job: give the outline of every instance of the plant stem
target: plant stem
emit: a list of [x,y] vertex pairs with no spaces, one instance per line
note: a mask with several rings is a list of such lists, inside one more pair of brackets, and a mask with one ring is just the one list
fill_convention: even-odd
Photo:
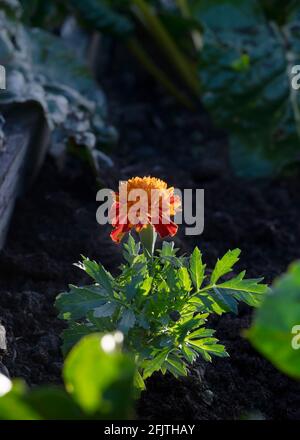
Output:
[[139,43],[135,39],[131,38],[127,41],[128,48],[144,67],[163,87],[183,105],[189,109],[194,110],[195,108],[192,102],[185,94],[181,93],[178,89],[162,70],[158,67],[155,64],[147,53]]
[[194,67],[186,57],[182,53],[176,45],[169,33],[166,30],[157,16],[153,12],[150,6],[143,0],[132,0],[132,2],[139,10],[143,17],[142,17],[149,31],[157,41],[159,45],[164,51],[166,55],[178,70],[181,76],[194,94],[199,98],[200,90],[200,85]]
[[143,248],[145,255],[152,258],[154,253],[155,245],[157,237],[157,233],[155,231],[153,226],[151,225],[147,225],[146,227],[139,232],[139,234]]

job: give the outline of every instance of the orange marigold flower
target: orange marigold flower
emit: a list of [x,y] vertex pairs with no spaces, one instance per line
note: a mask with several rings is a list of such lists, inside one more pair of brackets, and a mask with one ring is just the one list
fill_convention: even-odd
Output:
[[167,236],[173,236],[177,233],[178,227],[171,219],[181,207],[181,201],[179,196],[174,194],[174,187],[168,188],[167,183],[160,179],[148,176],[149,177],[134,177],[125,182],[120,182],[119,193],[114,193],[114,202],[111,209],[110,216],[112,225],[114,228],[110,235],[112,240],[119,243],[122,239],[124,235],[132,229],[134,229],[138,232],[150,225],[152,225],[155,231],[163,238]]

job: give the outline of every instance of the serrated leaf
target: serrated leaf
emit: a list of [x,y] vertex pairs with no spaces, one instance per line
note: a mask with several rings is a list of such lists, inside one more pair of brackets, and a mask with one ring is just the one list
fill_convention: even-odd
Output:
[[160,370],[163,364],[167,358],[170,352],[170,348],[165,348],[167,349],[164,349],[156,355],[153,359],[149,360],[146,360],[143,364],[143,378],[144,380],[149,377],[156,371]]
[[260,284],[263,280],[263,278],[251,279],[245,279],[237,277],[219,284],[216,286],[220,289],[224,289],[235,290],[242,292],[249,292],[253,293],[262,294],[266,293],[268,286],[264,284]]
[[64,330],[62,335],[63,339],[62,351],[64,355],[65,357],[70,350],[70,349],[78,343],[81,338],[90,334],[96,330],[95,327],[84,324],[75,323],[71,322],[68,328],[69,329]]
[[143,285],[147,290],[147,284],[144,279],[143,281],[143,277],[139,272],[138,274],[133,276],[130,282],[127,283],[125,287],[125,293],[127,301],[131,302],[140,291]]
[[228,273],[231,272],[232,268],[239,260],[239,256],[241,252],[239,248],[234,250],[229,250],[222,258],[218,260],[214,269],[211,276],[211,283],[214,284],[219,280],[219,278]]
[[192,288],[191,281],[188,270],[186,267],[180,267],[178,271],[178,278],[182,288],[185,289],[183,290],[189,293]]
[[97,318],[111,317],[114,313],[118,305],[114,302],[107,302],[107,303],[101,306],[94,309],[94,317]]
[[128,237],[127,243],[124,243],[123,246],[124,249],[123,254],[124,257],[128,263],[132,264],[133,260],[139,255],[140,249],[140,242],[137,242],[137,244],[131,234],[129,234]]
[[130,309],[125,309],[123,313],[120,321],[118,325],[119,330],[123,332],[126,335],[130,329],[134,327],[136,320],[134,312]]
[[203,328],[201,328],[191,333],[187,336],[186,340],[203,338],[210,337],[215,333],[215,330]]
[[198,355],[193,349],[186,344],[183,344],[181,349],[184,356],[187,361],[192,364],[196,359]]
[[98,291],[93,289],[93,286],[82,287],[82,288],[70,285],[70,292],[61,293],[56,300],[55,305],[59,311],[59,317],[66,319],[70,319],[75,320],[84,317],[88,311],[104,304],[106,300],[105,296],[101,296]]
[[150,293],[152,286],[153,281],[153,277],[148,276],[143,282],[140,286],[140,289],[142,293],[142,295],[146,296]]
[[203,321],[201,317],[197,318],[192,315],[192,317],[182,324],[179,324],[177,327],[179,332],[181,336],[184,335],[184,337],[191,331],[201,325],[202,321]]
[[150,329],[150,325],[148,320],[147,319],[144,315],[141,315],[137,317],[137,324],[141,327],[146,330],[149,330]]
[[238,307],[236,299],[231,295],[227,295],[226,291],[221,291],[217,289],[219,288],[214,287],[210,292],[210,296],[219,306],[225,312],[232,312],[236,314],[238,313]]
[[205,266],[202,261],[202,255],[198,247],[195,247],[195,248],[190,258],[190,272],[193,283],[196,290],[198,291],[201,287],[204,277],[205,270]]
[[175,356],[176,355],[171,354],[167,359],[165,362],[165,364],[167,368],[176,378],[182,376],[187,376],[187,371],[186,367],[184,363],[180,358]]
[[263,279],[262,278],[244,279],[245,273],[246,271],[242,272],[236,277],[217,285],[213,290],[215,294],[212,294],[213,298],[217,301],[217,299],[224,302],[233,312],[237,313],[237,308],[234,300],[243,301],[249,305],[253,307],[258,307],[261,303],[264,297],[268,290],[268,286],[265,284],[260,284]]
[[198,298],[204,306],[201,310],[203,312],[204,310],[209,313],[215,313],[219,315],[221,315],[225,312],[224,308],[217,303],[210,293],[212,291],[208,291],[210,292],[204,294],[202,293],[199,294]]
[[77,266],[86,271],[86,273],[96,281],[99,285],[103,287],[110,296],[113,296],[113,289],[112,285],[113,279],[112,275],[107,271],[106,271],[102,265],[97,263],[97,262],[89,260],[88,258],[83,258],[82,264],[80,264]]
[[200,354],[202,355],[205,360],[210,361],[211,361],[211,356],[209,355],[214,355],[220,357],[227,357],[229,356],[227,352],[226,351],[224,346],[220,344],[218,344],[218,339],[214,338],[202,338],[204,339],[194,340],[189,340],[189,344]]
[[175,243],[173,242],[168,242],[164,241],[162,245],[162,249],[160,251],[160,257],[164,258],[165,257],[175,257],[177,252],[177,249],[174,248]]
[[146,389],[145,383],[141,375],[137,369],[134,378],[134,384],[135,388],[142,391]]

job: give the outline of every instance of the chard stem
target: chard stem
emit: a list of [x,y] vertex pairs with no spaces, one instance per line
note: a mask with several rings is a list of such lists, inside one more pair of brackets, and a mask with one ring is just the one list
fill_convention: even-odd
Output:
[[169,59],[177,69],[183,79],[193,93],[198,99],[200,92],[200,84],[197,78],[196,72],[194,67],[177,46],[170,34],[166,30],[157,16],[153,12],[151,7],[143,0],[132,0],[132,3],[137,7],[139,14],[137,14],[138,18],[141,19],[140,15],[142,15],[142,20],[147,27],[149,31],[157,41],[157,42]]
[[194,104],[192,102],[184,93],[181,93],[171,80],[167,76],[152,60],[148,54],[138,42],[135,39],[131,38],[127,41],[127,45],[129,49],[147,71],[179,102],[190,110],[195,110]]

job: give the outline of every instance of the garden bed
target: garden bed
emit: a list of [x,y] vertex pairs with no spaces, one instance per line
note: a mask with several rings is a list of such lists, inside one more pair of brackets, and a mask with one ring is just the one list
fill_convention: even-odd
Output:
[[[185,237],[182,230],[176,240],[185,251],[198,244],[210,266],[229,248],[240,247],[243,252],[239,266],[248,269],[248,276],[265,276],[268,283],[284,271],[290,262],[300,257],[299,245],[300,239],[300,188],[299,177],[288,177],[270,181],[255,182],[238,180],[231,173],[226,160],[226,137],[215,129],[203,109],[192,114],[181,109],[157,90],[149,78],[142,75],[134,76],[126,71],[121,75],[115,75],[111,71],[105,84],[110,101],[112,122],[119,128],[121,142],[113,154],[116,166],[115,175],[109,177],[110,184],[135,175],[150,174],[164,179],[178,188],[205,188],[205,228],[203,236]],[[96,187],[91,171],[75,158],[70,157],[63,171],[59,172],[49,157],[34,187],[17,204],[7,243],[0,256],[0,320],[7,330],[8,351],[2,355],[2,362],[8,369],[11,376],[23,377],[30,385],[59,382],[62,362],[59,336],[64,326],[53,306],[55,297],[71,283],[79,284],[86,282],[85,275],[72,265],[83,254],[101,261],[111,272],[116,272],[120,259],[120,249],[110,241],[107,228],[96,224]],[[250,326],[252,310],[246,306],[241,306],[239,316],[229,315],[214,319],[217,336],[226,346],[231,358],[214,359],[212,364],[199,363],[188,378],[177,380],[156,374],[148,382],[137,409],[139,418],[192,419],[231,419],[257,413],[268,419],[300,419],[300,385],[282,375],[257,353],[241,335],[242,330]]]

